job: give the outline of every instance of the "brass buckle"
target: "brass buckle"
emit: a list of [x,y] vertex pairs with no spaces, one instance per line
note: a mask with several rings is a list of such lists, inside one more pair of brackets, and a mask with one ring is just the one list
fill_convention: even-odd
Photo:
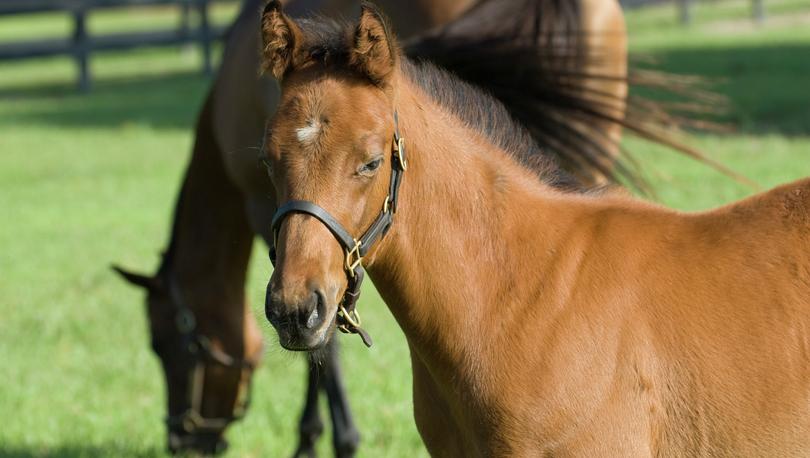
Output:
[[345,267],[351,278],[355,277],[354,271],[362,262],[362,257],[360,253],[361,242],[354,239],[355,246],[350,250],[345,250]]
[[403,154],[405,146],[404,137],[399,137],[397,141],[394,144],[394,155],[398,161],[400,166],[403,171],[407,170],[407,162]]
[[[339,306],[338,314],[348,323],[348,325],[357,328],[361,327],[362,322],[359,314],[356,309],[349,313],[345,308],[342,302]],[[342,332],[346,333],[350,333],[352,332],[345,323],[338,326],[338,329]]]

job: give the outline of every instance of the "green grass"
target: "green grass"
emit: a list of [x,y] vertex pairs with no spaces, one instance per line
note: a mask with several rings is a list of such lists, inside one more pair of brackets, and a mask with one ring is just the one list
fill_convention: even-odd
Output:
[[[152,456],[163,454],[163,388],[159,364],[149,351],[141,294],[116,279],[106,267],[114,261],[151,271],[165,242],[173,200],[191,145],[191,126],[209,81],[197,74],[201,57],[195,52],[164,49],[100,55],[92,61],[96,82],[93,93],[85,96],[73,93],[74,71],[70,60],[60,58],[0,64],[0,282],[0,417],[6,419],[0,431],[0,457],[76,457]],[[694,25],[686,30],[677,25],[675,11],[667,6],[628,13],[634,49],[654,56],[666,69],[723,78],[716,87],[732,101],[733,113],[728,119],[739,130],[731,135],[694,135],[693,143],[766,187],[810,174],[810,25],[746,27],[745,1],[729,1],[696,8]],[[351,399],[363,437],[361,456],[424,456],[411,416],[409,359],[402,335],[377,295],[369,287],[360,304],[376,345],[367,351],[357,338],[343,338],[343,359]],[[269,271],[265,248],[258,244],[250,272],[249,293],[257,317],[267,333],[268,351],[255,379],[254,403],[247,418],[228,433],[233,446],[228,456],[286,456],[295,447],[295,427],[303,398],[305,367],[301,358],[280,351],[261,314],[263,290]],[[626,144],[641,159],[662,203],[682,209],[706,209],[749,194],[753,191],[703,166],[630,138]],[[772,23],[810,14],[810,9],[799,0],[768,1]],[[16,30],[55,30],[61,27],[59,17],[15,19]],[[98,27],[138,26],[119,15],[99,18]],[[728,21],[740,21],[740,31],[729,29]],[[327,437],[320,450],[329,457]]]
[[[750,0],[725,0],[710,2],[695,2],[692,26],[680,26],[674,4],[629,11],[626,16],[632,52],[644,61],[653,60],[657,68],[679,73],[702,76],[707,87],[727,98],[727,113],[719,119],[733,129],[733,134],[723,135],[695,134],[688,139],[690,143],[766,188],[810,174],[810,93],[807,76],[810,72],[810,4],[801,0],[773,0],[766,2],[768,17],[764,24],[756,25],[750,18]],[[628,149],[636,153],[656,189],[656,197],[666,205],[683,209],[706,209],[751,194],[752,190],[693,162],[631,138],[625,142]]]

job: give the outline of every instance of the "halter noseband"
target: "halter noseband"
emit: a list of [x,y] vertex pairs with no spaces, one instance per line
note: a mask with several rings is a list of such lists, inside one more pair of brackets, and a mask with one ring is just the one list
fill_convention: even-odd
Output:
[[278,232],[285,218],[292,213],[303,213],[313,216],[325,225],[344,249],[345,258],[344,266],[348,279],[348,286],[338,306],[337,319],[337,327],[341,332],[359,334],[366,346],[370,347],[372,343],[371,337],[361,326],[361,320],[356,308],[364,275],[362,261],[374,243],[385,235],[393,223],[393,217],[397,207],[398,193],[402,177],[407,165],[404,140],[399,133],[397,112],[394,111],[394,132],[392,152],[392,169],[388,193],[381,212],[359,239],[354,238],[330,213],[313,202],[298,200],[288,201],[277,210],[272,220],[273,242],[270,252],[270,259],[275,267]]

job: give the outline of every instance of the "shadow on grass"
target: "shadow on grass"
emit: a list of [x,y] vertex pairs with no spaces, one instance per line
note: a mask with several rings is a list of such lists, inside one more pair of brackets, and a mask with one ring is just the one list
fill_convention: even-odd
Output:
[[156,449],[146,450],[135,450],[114,444],[106,446],[97,446],[63,445],[53,447],[27,448],[0,447],[0,458],[98,458],[121,457],[143,458],[160,457],[168,456],[163,450]]
[[7,114],[0,114],[0,128],[18,123],[51,125],[61,127],[113,127],[128,123],[148,125],[157,128],[191,128],[210,80],[195,73],[173,73],[159,76],[100,80],[96,82],[90,93],[82,94],[76,91],[75,86],[68,84],[19,88],[0,88],[0,98],[20,107]]
[[671,72],[699,75],[707,78],[710,89],[727,97],[730,103],[727,114],[720,119],[733,125],[738,132],[756,134],[780,134],[789,136],[810,135],[810,44],[795,44],[721,48],[668,49],[650,54],[655,58],[657,68]]

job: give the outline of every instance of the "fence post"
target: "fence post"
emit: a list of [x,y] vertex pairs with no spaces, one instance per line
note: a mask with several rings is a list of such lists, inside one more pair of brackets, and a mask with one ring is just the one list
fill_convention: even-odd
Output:
[[691,8],[692,0],[679,0],[680,22],[684,25],[689,25],[692,21]]
[[203,71],[205,75],[209,76],[213,73],[213,69],[211,51],[212,33],[208,16],[208,6],[209,0],[198,0],[197,3],[200,16],[200,28],[201,42],[204,60],[203,67]]
[[191,22],[190,17],[191,8],[189,1],[183,1],[181,5],[181,9],[180,28],[180,33],[185,40],[189,40]]
[[79,74],[79,90],[82,92],[88,92],[91,85],[88,60],[89,46],[86,27],[86,12],[83,6],[79,6],[73,12],[74,23],[73,44],[73,53],[77,63]]
[[753,18],[755,22],[760,23],[764,22],[765,16],[764,0],[753,0]]

